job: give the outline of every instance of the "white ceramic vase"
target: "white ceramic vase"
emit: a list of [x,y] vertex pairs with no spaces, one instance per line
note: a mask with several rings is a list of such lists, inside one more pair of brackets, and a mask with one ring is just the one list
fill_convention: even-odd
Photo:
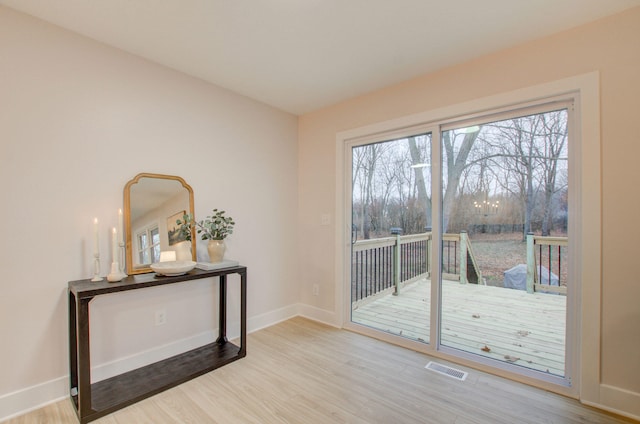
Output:
[[207,248],[210,260],[211,263],[215,263],[222,262],[226,250],[226,246],[224,240],[208,240]]

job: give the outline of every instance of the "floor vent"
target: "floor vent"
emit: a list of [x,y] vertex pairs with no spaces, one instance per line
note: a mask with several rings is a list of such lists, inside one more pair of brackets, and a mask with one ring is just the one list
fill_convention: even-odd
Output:
[[450,377],[460,381],[464,381],[469,373],[459,370],[433,362],[429,362],[425,367],[427,369]]

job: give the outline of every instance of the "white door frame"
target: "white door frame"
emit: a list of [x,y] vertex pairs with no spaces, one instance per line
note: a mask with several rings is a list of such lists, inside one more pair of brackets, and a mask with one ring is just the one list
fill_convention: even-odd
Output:
[[[599,107],[599,74],[595,72],[525,88],[338,133],[336,137],[336,181],[335,324],[420,351],[558,393],[595,403],[599,402],[600,366],[601,249],[602,244],[600,138]],[[427,345],[370,330],[350,322],[350,295],[348,285],[350,269],[348,255],[350,251],[350,215],[351,189],[348,176],[351,170],[350,147],[366,140],[376,141],[422,132],[432,131],[433,148],[440,148],[439,132],[433,130],[438,124],[457,118],[485,114],[489,111],[511,110],[525,103],[534,103],[550,98],[563,96],[574,100],[578,120],[575,126],[573,143],[570,147],[570,172],[571,190],[569,226],[572,239],[569,250],[571,271],[581,287],[566,308],[573,313],[567,317],[567,328],[573,328],[567,334],[568,366],[567,375],[572,376],[572,385],[568,387],[554,382],[540,380],[527,375],[493,367],[439,350],[435,342]],[[436,290],[431,299],[440,299]],[[433,325],[437,324],[437,316],[431,318]],[[432,329],[431,341],[435,340]],[[439,195],[436,189],[432,195]],[[439,227],[434,223],[434,231]]]

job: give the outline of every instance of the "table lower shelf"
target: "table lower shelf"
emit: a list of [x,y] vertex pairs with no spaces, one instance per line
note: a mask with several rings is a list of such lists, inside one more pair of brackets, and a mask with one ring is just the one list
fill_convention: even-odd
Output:
[[[91,385],[91,412],[79,418],[82,423],[88,422],[173,387],[239,359],[247,355],[239,347],[232,343],[212,343],[195,349],[105,380],[97,382]],[[77,396],[73,396],[74,402],[77,406]]]

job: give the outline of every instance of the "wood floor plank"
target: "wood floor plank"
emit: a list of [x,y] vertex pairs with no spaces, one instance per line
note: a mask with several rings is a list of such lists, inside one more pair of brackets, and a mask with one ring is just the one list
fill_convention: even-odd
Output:
[[[361,335],[327,326],[301,318],[295,318],[249,335],[247,357],[95,421],[99,424],[171,424],[175,423],[234,424],[316,424],[348,423],[361,424],[513,424],[564,423],[621,424],[634,421],[581,405],[578,401],[437,359],[436,361],[469,372],[467,379],[461,382],[425,369],[426,363],[433,359],[422,353],[406,349]],[[7,421],[3,424],[27,424],[37,423],[72,424],[78,422],[68,399]]]

